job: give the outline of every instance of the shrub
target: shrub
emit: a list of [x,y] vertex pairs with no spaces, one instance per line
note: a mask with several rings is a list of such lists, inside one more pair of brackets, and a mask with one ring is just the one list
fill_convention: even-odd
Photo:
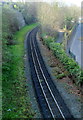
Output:
[[66,76],[64,73],[60,73],[62,74],[58,74],[57,77],[59,79],[61,79]]
[[52,36],[47,36],[44,34],[42,35],[44,39],[43,39],[45,44],[46,44],[49,49],[50,47],[50,43],[54,41],[54,38],[50,37]]
[[52,50],[54,54],[61,62],[69,73],[69,75],[73,77],[76,84],[83,85],[83,70],[81,70],[80,66],[71,58],[69,58],[66,54],[64,50],[60,44],[61,43],[55,43],[53,39],[50,37],[45,37],[45,36],[44,34],[43,39],[45,43],[48,47],[48,49],[49,47],[51,51]]

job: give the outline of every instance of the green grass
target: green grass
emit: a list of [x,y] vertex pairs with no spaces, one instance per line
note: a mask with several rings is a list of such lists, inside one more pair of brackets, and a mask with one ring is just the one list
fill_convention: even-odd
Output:
[[16,32],[13,38],[15,42],[15,45],[12,45],[7,48],[7,50],[9,54],[8,55],[7,61],[3,64],[3,77],[2,75],[3,79],[3,117],[4,119],[9,118],[32,118],[34,116],[33,109],[32,111],[30,103],[26,90],[27,90],[26,85],[27,87],[26,82],[26,80],[24,70],[24,40],[27,32],[31,30],[32,29],[37,26],[37,24],[33,24],[28,26],[23,27],[20,31]]

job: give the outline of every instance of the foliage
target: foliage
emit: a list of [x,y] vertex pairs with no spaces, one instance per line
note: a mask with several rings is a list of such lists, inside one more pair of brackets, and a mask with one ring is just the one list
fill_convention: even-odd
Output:
[[83,72],[76,62],[71,58],[68,57],[60,44],[61,43],[55,43],[51,38],[47,38],[44,36],[42,36],[44,40],[46,45],[52,50],[54,54],[61,62],[61,64],[62,62],[64,66],[69,73],[71,77],[73,77],[74,80],[76,84],[83,85]]
[[50,43],[54,41],[54,37],[53,39],[52,37],[47,35],[47,37],[44,33],[42,36],[44,37],[44,42],[47,46],[49,48]]
[[26,33],[37,25],[38,24],[34,24],[32,25],[23,27],[20,31],[16,32],[13,38],[13,39],[17,44],[10,46],[7,47],[5,53],[6,56],[3,57],[5,57],[5,61],[3,63],[3,77],[2,75],[3,79],[3,118],[7,119],[8,118],[32,118],[34,114],[33,113],[31,109],[31,107],[29,99],[26,93],[27,89],[26,88],[26,80],[24,70],[24,58],[23,60],[24,52],[24,40]]
[[62,74],[58,74],[56,77],[59,79],[61,79],[66,76],[64,73],[60,73]]
[[52,4],[44,3],[40,3],[39,7],[38,8],[38,19],[40,22],[42,26],[42,30],[45,30],[45,32],[48,32],[48,28],[50,33],[52,33],[53,31],[57,31],[56,32],[60,29],[66,27],[66,29],[70,30],[75,23],[76,22],[77,22],[81,12],[79,7],[78,7],[74,5],[67,6],[64,2],[64,4],[61,4],[61,2],[55,2]]
[[[5,30],[5,29],[8,25],[9,26],[8,31],[9,32],[11,33],[17,31],[18,30],[25,25],[25,24],[22,14],[18,11],[13,9],[12,6],[8,5],[9,6],[3,6],[2,11],[3,12],[2,17],[3,23],[5,23],[4,28],[5,26],[5,28],[2,29]],[[7,32],[6,30],[5,32]]]
[[32,2],[26,2],[26,4],[18,3],[16,3],[19,9],[19,10],[22,14],[24,18],[26,24],[30,24],[34,22],[34,23],[37,22],[37,3],[35,2],[36,3]]
[[[24,70],[24,58],[23,60],[24,52],[24,39],[27,32],[36,26],[36,24],[30,25],[31,26],[26,26],[23,28],[22,28],[25,24],[22,14],[18,11],[17,7],[14,6],[15,8],[12,7],[12,4],[4,4],[2,10],[3,10],[2,19],[3,20],[2,27],[3,32],[2,33],[2,40],[3,44],[2,49],[3,50],[2,55],[3,56],[2,61],[3,59],[2,66],[2,77],[3,97],[2,95],[3,99],[3,119],[22,118],[32,118],[33,114],[34,115],[31,109],[31,107],[29,99],[26,93],[26,84],[25,79],[26,81]],[[21,31],[18,31],[19,30]]]

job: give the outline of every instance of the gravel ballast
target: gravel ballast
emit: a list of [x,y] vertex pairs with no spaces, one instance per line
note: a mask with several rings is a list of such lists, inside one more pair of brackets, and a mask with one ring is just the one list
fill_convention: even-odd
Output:
[[[38,33],[37,35],[38,45],[39,45],[41,53],[45,63],[50,74],[53,79],[54,83],[56,84],[57,88],[61,94],[61,95],[68,107],[75,118],[81,118],[82,120],[82,97],[80,93],[79,92],[78,88],[74,85],[73,84],[69,78],[65,80],[65,78],[61,80],[56,79],[55,75],[53,73],[53,69],[55,68],[50,66],[50,62],[49,62],[51,58],[50,56],[52,56],[53,58],[54,59],[57,59],[55,58],[54,57],[54,55],[53,57],[52,54],[44,44],[43,46],[43,42],[40,39]],[[35,91],[31,78],[30,74],[30,70],[28,60],[27,52],[27,48],[26,39],[25,42],[25,50],[26,48],[25,57],[25,69],[27,80],[27,84],[28,88],[27,91],[28,89],[29,99],[30,99],[32,108],[35,114],[34,118],[42,118],[42,117],[37,101],[35,93]],[[59,64],[58,61],[57,64]],[[27,40],[27,37],[26,38]],[[56,61],[58,60],[55,60]]]
[[[43,41],[40,39],[38,34],[37,33],[37,38],[39,47],[45,63],[51,76],[52,77],[54,82],[57,87],[57,88],[61,94],[61,95],[68,107],[75,118],[79,118],[83,119],[82,110],[83,101],[82,100],[83,96],[81,95],[80,91],[77,87],[72,81],[72,80],[67,77],[60,80],[56,79],[56,77],[57,76],[53,75],[53,71],[54,67],[51,65],[49,64],[52,64],[52,59],[54,63],[54,59],[56,59],[55,62],[57,62],[58,66],[63,67],[63,65],[60,65],[61,63],[60,64],[52,53],[47,47],[48,46],[43,45]],[[61,69],[63,69],[62,67]]]

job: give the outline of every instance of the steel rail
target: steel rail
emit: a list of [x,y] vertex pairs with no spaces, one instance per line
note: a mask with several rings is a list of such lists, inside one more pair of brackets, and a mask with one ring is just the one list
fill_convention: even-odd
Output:
[[[37,70],[36,65],[34,58],[33,52],[31,53],[32,55],[32,57],[34,64],[35,69],[39,82],[40,85],[44,96],[48,105],[48,107],[51,113],[53,118],[54,118],[54,115],[51,108],[47,98],[42,85],[41,83],[41,79],[40,78]],[[31,49],[32,51],[31,39],[30,42]]]
[[[32,39],[32,44],[31,43],[31,39],[30,42],[31,50],[33,50],[32,46],[33,43],[34,48],[35,53],[37,58],[38,63],[41,71],[44,79],[48,88],[51,95],[54,101],[58,108],[61,115],[64,120],[66,120],[57,102],[50,88],[49,84],[48,84],[45,76],[41,67],[38,57],[35,47],[34,43],[33,42],[33,41]],[[39,77],[38,72],[36,66],[36,64],[34,58],[33,52],[32,51],[32,55],[35,68],[37,75],[37,76],[39,80],[40,85],[41,87],[46,100],[50,110],[53,117],[54,118],[55,117],[50,106],[50,104],[49,104],[44,91],[43,87],[41,83],[41,81]]]
[[[37,96],[39,103],[42,108],[43,112],[42,110],[43,114],[45,109],[45,114],[44,114],[47,119],[49,116],[53,118],[54,119],[61,118],[63,120],[67,120],[67,117],[73,118],[73,117],[69,111],[68,113],[68,109],[65,104],[63,104],[64,102],[62,98],[60,97],[55,96],[57,95],[61,96],[60,95],[58,92],[58,91],[55,87],[55,86],[51,80],[50,76],[48,76],[49,73],[46,68],[40,52],[39,49],[36,36],[37,32],[37,31],[38,30],[34,29],[30,32],[29,33],[27,37],[28,43],[27,41],[28,45],[28,52],[29,50],[28,54],[30,58],[29,60],[30,64],[32,79],[34,83],[33,84],[35,85],[35,89],[37,94]],[[57,101],[58,99],[59,101],[59,97],[63,102]],[[44,108],[43,104],[47,105]],[[41,83],[41,79],[43,80]],[[66,112],[65,110],[67,110],[67,114]],[[64,108],[66,107],[67,109]],[[47,71],[47,75],[46,73]],[[40,95],[41,93],[41,97]],[[41,92],[38,92],[39,91]],[[42,101],[43,100],[45,101]]]
[[61,110],[56,99],[55,98],[53,94],[47,81],[43,71],[39,60],[38,57],[35,47],[35,45],[33,41],[32,41],[34,48],[37,59],[40,69],[42,73],[44,79],[49,90],[49,92],[50,92],[52,97],[55,102],[55,103],[57,106],[61,114],[63,119],[66,120],[64,115]]

